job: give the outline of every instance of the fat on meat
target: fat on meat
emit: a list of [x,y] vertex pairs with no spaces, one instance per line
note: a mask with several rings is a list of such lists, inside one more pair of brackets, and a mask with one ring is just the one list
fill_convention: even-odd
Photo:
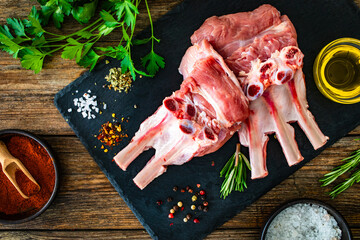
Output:
[[288,123],[297,122],[305,133],[314,148],[318,149],[326,143],[328,139],[321,131],[308,108],[306,97],[305,80],[302,70],[303,62],[303,55],[298,47],[296,31],[292,23],[286,15],[281,16],[279,11],[270,5],[265,4],[250,12],[244,12],[217,17],[212,17],[206,20],[202,26],[190,37],[193,44],[205,39],[209,41],[224,59],[226,63],[238,79],[244,92],[250,101],[249,106],[250,113],[248,119],[242,122],[242,127],[239,131],[240,142],[244,145],[249,147],[249,151],[252,170],[251,178],[261,178],[268,175],[266,164],[266,147],[268,139],[268,134],[275,133],[290,167],[303,159],[295,139],[294,129]]
[[164,99],[163,103],[154,114],[144,121],[129,144],[114,157],[115,161],[121,169],[126,170],[130,163],[140,154],[151,147],[156,150],[155,154],[133,180],[136,185],[141,189],[145,188],[151,181],[166,171],[167,165],[180,165],[197,156],[201,156],[218,150],[241,126],[241,122],[247,118],[249,114],[248,100],[245,96],[237,79],[221,57],[205,39],[187,49],[180,66],[180,72],[184,75],[184,80],[179,89],[170,96]]

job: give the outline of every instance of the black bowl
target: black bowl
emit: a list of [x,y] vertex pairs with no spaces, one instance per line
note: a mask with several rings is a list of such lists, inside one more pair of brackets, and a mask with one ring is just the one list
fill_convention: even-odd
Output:
[[293,200],[282,205],[271,214],[269,218],[264,225],[262,230],[261,233],[261,240],[265,240],[266,234],[269,227],[271,223],[277,215],[285,209],[296,204],[302,203],[303,204],[312,204],[320,206],[324,208],[328,213],[334,217],[338,224],[342,232],[342,235],[341,240],[350,240],[352,239],[352,235],[349,227],[346,221],[340,213],[331,206],[325,203],[318,200],[310,199],[296,199],[298,200]]
[[11,130],[1,130],[0,133],[0,141],[2,137],[3,138],[6,138],[7,136],[16,135],[20,135],[28,137],[34,140],[40,144],[47,152],[52,159],[55,173],[55,182],[53,191],[49,199],[45,205],[36,212],[30,215],[17,214],[11,215],[0,214],[0,223],[5,224],[17,224],[29,221],[37,217],[41,214],[50,206],[54,199],[59,185],[59,172],[57,164],[53,154],[49,146],[42,140],[38,137],[28,132],[21,130],[13,129],[9,129]]

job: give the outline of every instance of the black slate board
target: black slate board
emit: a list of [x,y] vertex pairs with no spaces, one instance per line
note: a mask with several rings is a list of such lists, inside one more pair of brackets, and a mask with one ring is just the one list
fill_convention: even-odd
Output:
[[[121,94],[102,88],[105,83],[104,77],[111,67],[118,66],[118,62],[113,60],[107,65],[102,61],[93,72],[86,73],[60,91],[55,97],[56,106],[102,170],[145,228],[154,239],[201,239],[270,190],[320,153],[324,148],[315,151],[299,127],[295,123],[296,139],[305,161],[296,166],[288,167],[279,144],[275,139],[271,138],[268,144],[268,153],[267,157],[269,176],[264,179],[248,181],[248,189],[243,193],[234,193],[225,200],[220,200],[219,193],[221,182],[219,171],[234,151],[237,135],[215,153],[199,158],[195,158],[190,162],[182,166],[170,166],[167,172],[158,178],[142,191],[133,184],[132,179],[143,167],[155,151],[150,150],[142,154],[131,164],[126,172],[121,171],[112,160],[113,156],[126,145],[137,130],[141,122],[154,113],[164,98],[179,88],[182,78],[177,71],[178,66],[185,51],[190,45],[190,36],[202,23],[207,18],[213,15],[219,15],[252,10],[264,3],[270,3],[284,14],[288,15],[295,26],[298,34],[298,43],[305,55],[304,64],[304,72],[306,76],[307,96],[310,108],[320,127],[330,139],[325,147],[330,145],[356,127],[360,121],[360,104],[342,105],[332,102],[321,95],[314,84],[312,74],[312,66],[316,55],[325,44],[339,37],[349,37],[360,38],[360,17],[358,9],[351,0],[275,0],[271,1],[253,0],[190,0],[184,2],[156,22],[156,36],[162,39],[156,51],[166,59],[166,68],[160,71],[154,79],[141,78],[136,81],[131,91],[127,94]],[[100,144],[93,135],[97,133],[102,123],[112,120],[111,113],[116,113],[118,117],[129,117],[130,121],[124,125],[130,137],[106,154],[100,148]],[[182,186],[191,185],[194,189],[197,182],[206,190],[210,206],[209,213],[199,213],[200,224],[183,223],[182,219],[189,210],[191,194],[174,193],[171,188],[175,185]],[[73,107],[72,99],[81,95],[89,89],[98,97],[98,102],[107,102],[107,109],[94,120],[83,119],[76,111],[69,113],[68,108]],[[166,217],[172,204],[166,202],[166,196],[173,196],[175,201],[186,198],[184,202],[187,210],[178,213],[173,220]],[[148,49],[136,47],[133,51],[134,59],[145,55]],[[154,203],[161,198],[165,203],[159,207]],[[138,37],[147,36],[145,31]],[[134,103],[138,108],[133,108]],[[211,166],[213,160],[215,165]]]

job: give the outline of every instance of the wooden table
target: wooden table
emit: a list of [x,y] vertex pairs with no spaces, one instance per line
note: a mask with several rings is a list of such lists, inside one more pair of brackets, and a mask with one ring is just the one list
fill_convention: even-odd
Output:
[[[125,239],[149,239],[150,237],[124,202],[117,193],[54,106],[53,101],[56,93],[79,76],[84,70],[76,65],[74,61],[62,60],[58,54],[46,62],[43,71],[36,75],[31,71],[20,68],[19,61],[0,51],[0,129],[8,129],[13,128],[27,130],[44,138],[54,150],[61,167],[61,177],[60,186],[56,199],[48,210],[39,217],[27,223],[16,225],[0,225],[0,238],[31,238],[35,239],[64,238],[108,239],[112,238]],[[209,235],[206,239],[258,239],[260,230],[264,222],[272,211],[283,202],[293,199],[307,197],[321,200],[332,205],[340,211],[348,222],[354,235],[360,239],[360,185],[355,185],[333,201],[324,193],[331,188],[321,188],[318,180],[327,172],[339,164],[339,160],[347,156],[359,147],[359,142],[352,141],[360,136],[360,126],[351,132],[298,171],[262,197],[235,217]],[[23,0],[0,0],[0,23],[4,24],[7,17],[13,17],[22,18],[26,17],[35,1]],[[150,2],[152,15],[155,19],[164,14],[181,1],[177,0],[154,0]],[[63,29],[67,33],[80,28],[78,24],[71,20],[66,20]],[[112,34],[102,41],[106,44],[117,44],[117,34]],[[143,29],[147,24],[146,14],[142,14],[138,21],[138,28]]]

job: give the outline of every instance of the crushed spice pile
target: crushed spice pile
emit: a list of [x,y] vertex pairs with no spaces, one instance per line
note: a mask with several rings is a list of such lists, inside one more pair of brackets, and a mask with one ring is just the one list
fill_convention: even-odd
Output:
[[130,72],[125,72],[127,73],[123,74],[121,68],[118,68],[114,67],[109,70],[109,74],[104,78],[111,84],[107,85],[105,85],[103,86],[116,91],[128,93],[129,90],[132,85],[132,78]]
[[[103,124],[102,125],[99,131],[99,134],[94,136],[100,141],[107,146],[112,147],[117,145],[123,138],[127,137],[129,136],[125,133],[123,131],[121,123],[125,120],[122,117],[121,122],[114,120],[113,118],[113,122],[109,121]],[[104,149],[104,152],[108,152],[108,148],[107,150],[102,144],[101,149]],[[115,113],[111,115],[115,118]]]

